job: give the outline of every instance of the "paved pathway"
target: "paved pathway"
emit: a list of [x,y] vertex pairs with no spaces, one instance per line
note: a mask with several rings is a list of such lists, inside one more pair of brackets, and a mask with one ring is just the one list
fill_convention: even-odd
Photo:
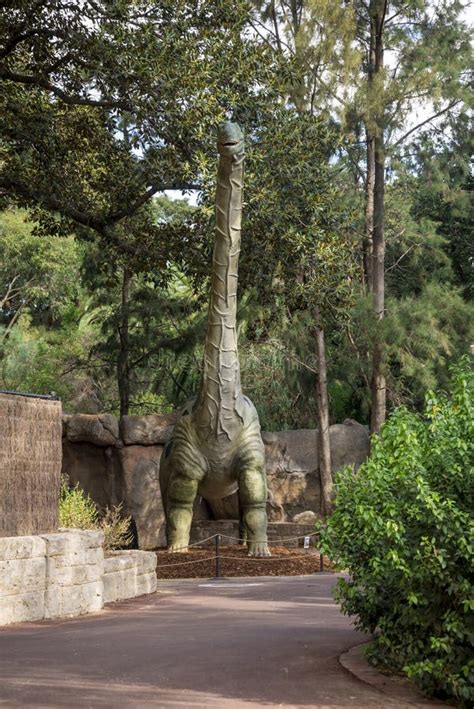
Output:
[[330,595],[335,577],[326,573],[302,577],[235,579],[208,582],[201,580],[160,582],[158,594],[112,605],[102,613],[77,619],[23,624],[0,630],[0,707],[163,707],[219,709],[269,707],[408,707],[412,705],[393,700],[357,679],[340,665],[338,658],[341,653],[364,639],[339,612]]

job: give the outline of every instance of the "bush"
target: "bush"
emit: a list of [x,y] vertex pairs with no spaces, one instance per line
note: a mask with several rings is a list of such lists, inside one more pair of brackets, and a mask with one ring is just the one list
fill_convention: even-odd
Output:
[[73,487],[70,487],[67,476],[63,475],[61,481],[59,504],[59,523],[60,527],[68,528],[87,529],[97,529],[99,524],[97,507],[93,501],[80,487],[78,483]]
[[424,415],[417,415],[401,408],[394,412],[384,426],[380,437],[373,439],[370,458],[356,473],[350,468],[344,469],[337,478],[335,508],[323,536],[323,549],[340,567],[350,570],[350,580],[339,580],[336,594],[345,614],[355,615],[357,628],[376,634],[368,654],[372,662],[403,671],[427,693],[456,699],[467,704],[474,699],[474,663],[472,659],[472,612],[474,605],[471,582],[474,534],[473,509],[474,456],[474,373],[471,361],[465,357],[453,372],[450,395],[428,393]]
[[122,510],[123,506],[121,502],[118,506],[113,506],[112,509],[107,507],[100,522],[100,528],[104,533],[104,548],[108,550],[126,548],[132,544],[133,540],[133,535],[130,528],[131,522],[131,517],[123,517]]
[[78,482],[74,487],[70,486],[67,476],[62,476],[59,505],[59,523],[61,527],[68,528],[100,530],[104,532],[104,551],[129,547],[133,540],[133,536],[130,529],[131,517],[123,517],[122,504],[105,509],[102,515],[93,501],[82,489]]

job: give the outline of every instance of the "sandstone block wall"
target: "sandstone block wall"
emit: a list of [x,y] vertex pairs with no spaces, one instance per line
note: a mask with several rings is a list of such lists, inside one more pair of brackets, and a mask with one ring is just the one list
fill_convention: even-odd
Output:
[[36,620],[44,617],[44,600],[46,585],[46,541],[40,537],[30,536],[22,537],[6,537],[0,538],[0,625],[28,620]]
[[138,596],[156,591],[156,554],[143,552],[115,552],[111,558],[104,559],[102,531],[65,530],[58,533],[37,536],[9,537],[0,537],[0,625],[46,618],[72,617],[101,610],[105,602]]
[[44,618],[50,618],[75,616],[100,610],[103,605],[103,586],[102,579],[104,568],[104,556],[102,547],[104,536],[100,531],[82,531],[77,530],[43,536],[46,542],[46,580]]
[[104,584],[104,604],[155,592],[157,587],[156,565],[157,559],[155,553],[136,550],[112,552],[111,556],[105,559],[103,580]]
[[103,563],[103,532],[71,530],[53,534],[34,536],[0,538],[0,625],[28,620],[74,616],[99,610],[103,604]]

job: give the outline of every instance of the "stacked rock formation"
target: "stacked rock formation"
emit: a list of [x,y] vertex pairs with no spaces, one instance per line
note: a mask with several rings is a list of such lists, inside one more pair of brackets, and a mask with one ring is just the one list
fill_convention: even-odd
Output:
[[[63,472],[69,475],[71,482],[78,482],[101,508],[123,502],[125,512],[134,518],[140,549],[153,549],[165,545],[164,516],[159,487],[159,462],[165,444],[169,438],[176,418],[174,414],[123,417],[120,423],[113,415],[76,415],[63,417]],[[265,446],[268,493],[267,513],[270,522],[295,522],[306,525],[320,513],[320,486],[317,459],[317,431],[313,429],[262,433]],[[331,448],[334,472],[347,464],[358,466],[365,460],[369,451],[368,429],[354,421],[347,420],[330,428]],[[238,519],[237,498],[232,496],[211,504],[201,498],[195,502],[194,520]]]

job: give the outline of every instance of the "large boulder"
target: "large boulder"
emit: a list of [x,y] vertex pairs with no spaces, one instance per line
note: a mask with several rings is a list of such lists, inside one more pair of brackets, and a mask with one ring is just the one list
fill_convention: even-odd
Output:
[[353,465],[357,468],[366,460],[370,452],[370,444],[368,427],[360,424],[352,419],[347,419],[341,424],[335,424],[330,427],[331,451],[331,460],[333,473],[340,469],[346,465]]
[[271,521],[287,522],[298,513],[308,510],[320,511],[320,487],[317,457],[317,431],[312,429],[300,429],[300,430],[271,433],[263,433],[263,439],[265,444],[267,477],[269,496],[269,504],[267,510]]
[[119,438],[119,430],[118,421],[116,417],[110,414],[91,415],[89,414],[76,414],[63,419],[67,439],[72,443],[85,442],[93,444],[97,446],[115,446]]
[[300,513],[294,516],[292,521],[297,524],[310,525],[314,525],[319,516],[314,512],[309,510]]
[[159,467],[161,455],[163,450],[163,446],[139,446],[135,445],[122,447],[118,452],[124,487],[124,504],[125,512],[132,517],[136,525],[139,549],[150,550],[165,545],[165,519],[159,484]]
[[63,453],[62,472],[67,475],[73,485],[79,483],[80,487],[89,495],[100,508],[110,507],[119,504],[123,499],[123,487],[120,467],[118,461],[116,448],[99,446],[88,443],[72,443],[64,436],[63,441]]
[[120,430],[122,439],[125,445],[136,445],[149,446],[158,444],[162,445],[166,443],[171,435],[178,416],[176,413],[170,414],[156,414],[144,416],[123,416],[120,422]]

